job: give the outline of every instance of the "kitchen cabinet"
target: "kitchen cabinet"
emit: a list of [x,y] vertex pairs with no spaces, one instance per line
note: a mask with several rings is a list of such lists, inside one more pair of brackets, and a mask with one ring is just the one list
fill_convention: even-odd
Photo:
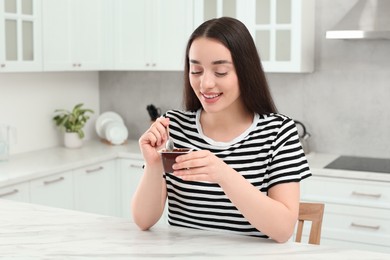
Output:
[[333,176],[338,172],[337,176],[346,176],[343,171],[323,169],[312,169],[314,175],[301,183],[301,196],[303,201],[317,201],[325,203],[325,210],[323,223],[321,244],[341,244],[351,247],[386,252],[390,252],[390,183],[370,180],[356,179],[341,177],[329,177],[326,172],[331,171]]
[[121,206],[121,217],[132,218],[131,211],[131,201],[135,191],[139,183],[143,173],[143,169],[142,168],[143,164],[143,160],[127,159],[120,159],[119,161],[120,167],[119,165],[120,171],[120,180],[121,200],[120,198]]
[[6,199],[23,202],[28,202],[29,200],[29,186],[27,182],[26,183],[22,183],[5,187],[0,188],[0,199]]
[[13,72],[36,71],[42,71],[41,38],[41,0],[3,0],[0,5],[0,72]]
[[77,71],[100,70],[110,66],[109,53],[105,50],[109,48],[109,33],[111,24],[109,19],[111,10],[112,3],[108,0],[42,0],[43,31],[43,67],[44,71]]
[[158,71],[171,70],[177,70],[182,71],[184,68],[184,60],[186,43],[193,29],[193,10],[192,1],[172,0],[168,1],[158,0],[148,0],[144,1],[132,0],[119,0],[115,2],[114,21],[115,24],[114,29],[114,56],[115,70],[154,70]]
[[30,202],[38,204],[69,209],[74,209],[73,190],[73,176],[71,171],[67,171],[62,173],[56,174],[30,181]]
[[[143,171],[143,167],[144,163],[143,160],[129,159],[120,159],[120,174],[121,206],[121,217],[123,217],[132,219],[131,208],[131,201],[133,196],[142,177]],[[167,218],[168,206],[166,205],[164,212],[157,224],[167,224]]]
[[226,16],[229,17],[237,18],[238,9],[244,5],[240,1],[236,0],[194,0],[194,29],[198,27],[203,22],[214,18]]
[[116,160],[112,160],[87,166],[73,171],[74,181],[74,191],[75,209],[77,210],[94,213],[114,216],[118,215],[117,191],[116,187],[117,183],[116,164]]
[[263,67],[266,72],[312,72],[314,67],[314,1],[310,0],[233,0],[226,1],[218,0],[206,1],[202,0],[195,0],[195,24],[200,24],[201,22],[215,17],[228,16],[237,18],[245,24],[253,37],[259,52]]

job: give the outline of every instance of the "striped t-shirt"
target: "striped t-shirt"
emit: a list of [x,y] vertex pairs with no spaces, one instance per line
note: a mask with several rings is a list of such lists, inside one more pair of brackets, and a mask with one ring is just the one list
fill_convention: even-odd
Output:
[[[298,182],[311,175],[309,167],[299,140],[298,133],[293,120],[281,114],[269,114],[261,115],[255,114],[252,125],[242,134],[230,142],[217,142],[204,135],[200,124],[200,109],[196,112],[169,110],[165,116],[170,118],[170,136],[174,139],[175,148],[191,148],[195,150],[209,150],[244,177],[249,182],[256,187],[263,193],[267,194],[268,189],[281,183]],[[184,181],[170,173],[165,173],[164,177],[167,183],[168,203],[168,221],[171,225],[210,230],[226,231],[238,234],[267,237],[251,225],[236,208],[225,194],[221,187],[216,183],[192,181]]]

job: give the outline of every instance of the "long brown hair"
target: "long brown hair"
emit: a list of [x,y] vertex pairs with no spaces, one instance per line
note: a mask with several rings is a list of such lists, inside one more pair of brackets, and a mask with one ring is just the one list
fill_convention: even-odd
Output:
[[189,77],[189,51],[193,41],[200,37],[204,37],[214,39],[220,42],[230,51],[237,75],[238,79],[241,96],[248,110],[259,114],[276,113],[277,109],[271,96],[265,74],[262,68],[260,58],[253,39],[248,30],[243,23],[236,19],[228,17],[223,17],[209,20],[200,25],[192,34],[189,39],[186,47],[184,79],[185,84],[184,89],[184,96],[183,101],[185,109],[189,111],[195,111],[202,107],[190,84]]

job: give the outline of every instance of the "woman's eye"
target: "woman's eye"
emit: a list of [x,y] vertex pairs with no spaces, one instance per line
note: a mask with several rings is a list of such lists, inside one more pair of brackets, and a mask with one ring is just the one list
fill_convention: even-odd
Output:
[[223,73],[219,72],[215,72],[216,76],[221,77],[225,76],[229,73],[225,72]]
[[191,71],[191,74],[194,75],[198,75],[202,73],[202,71]]

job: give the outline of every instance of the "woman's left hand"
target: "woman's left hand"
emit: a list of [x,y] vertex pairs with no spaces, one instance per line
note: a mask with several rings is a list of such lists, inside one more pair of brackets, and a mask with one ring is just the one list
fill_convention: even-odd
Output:
[[173,174],[185,180],[192,181],[206,181],[214,183],[220,183],[223,179],[225,175],[234,169],[230,167],[222,160],[209,151],[205,150],[201,150],[199,151],[194,151],[176,158],[176,162],[173,166],[174,171]]

